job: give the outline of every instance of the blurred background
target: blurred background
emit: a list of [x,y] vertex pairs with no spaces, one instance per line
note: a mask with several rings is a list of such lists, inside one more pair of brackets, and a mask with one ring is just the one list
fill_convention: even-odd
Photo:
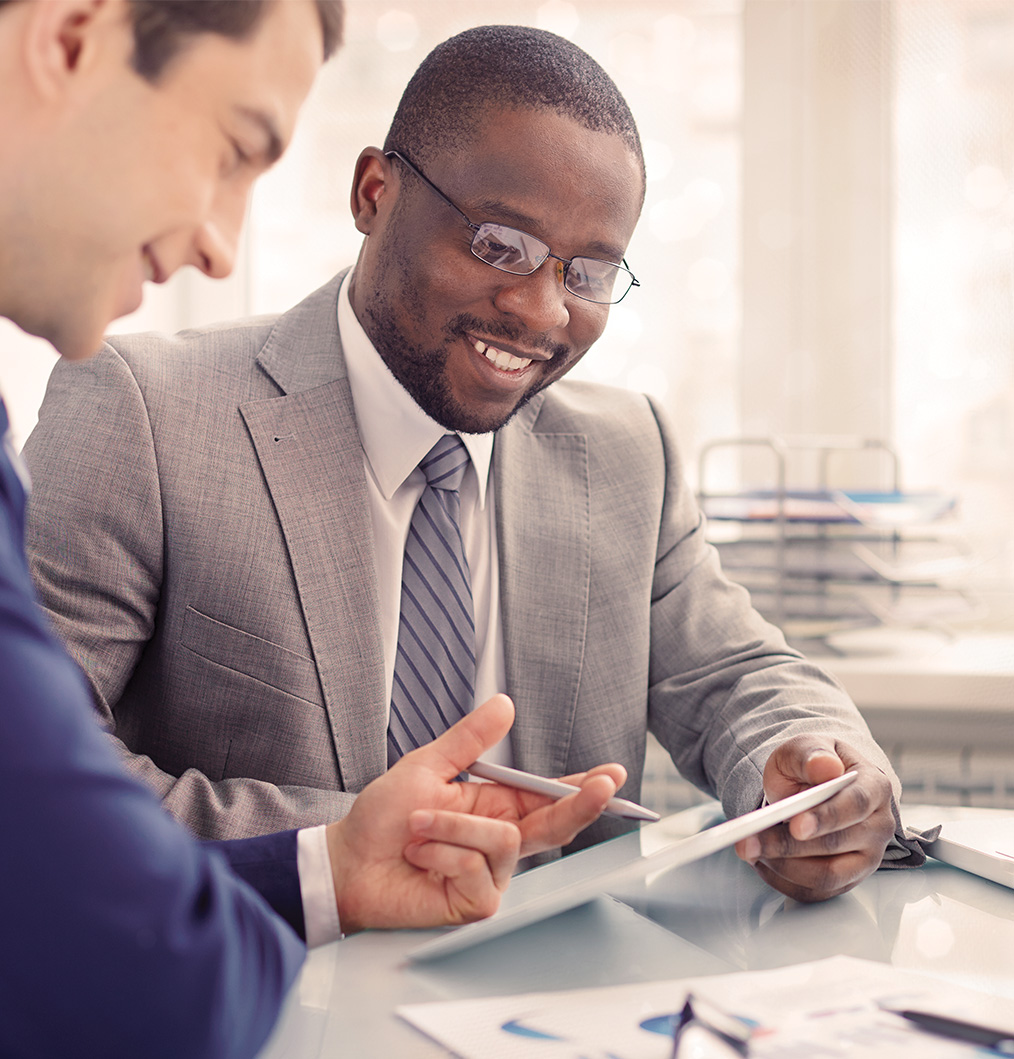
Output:
[[[602,63],[627,97],[641,130],[647,165],[647,200],[626,259],[643,285],[612,311],[606,334],[573,374],[653,394],[673,415],[691,479],[713,517],[711,532],[758,601],[801,645],[834,658],[885,653],[861,639],[870,629],[930,633],[935,656],[971,635],[1002,636],[971,669],[1014,678],[1014,450],[1014,0],[366,0],[348,0],[347,43],[321,73],[289,154],[257,187],[235,276],[215,284],[190,271],[148,294],[144,306],[114,330],[174,329],[219,319],[285,310],[354,259],[360,242],[347,207],[352,169],[361,147],[381,144],[405,82],[432,46],[470,25],[501,22],[532,24],[568,36]],[[5,324],[0,332],[0,373],[18,441],[30,432],[53,357],[42,345]],[[1009,682],[989,694],[1009,708]],[[967,674],[967,659],[946,671]]]

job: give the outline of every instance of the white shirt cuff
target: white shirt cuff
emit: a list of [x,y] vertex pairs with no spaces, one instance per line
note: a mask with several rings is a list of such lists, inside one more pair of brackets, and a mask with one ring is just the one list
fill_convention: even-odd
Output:
[[337,940],[342,936],[336,902],[333,877],[326,839],[326,824],[300,830],[297,834],[297,865],[304,916],[304,922],[307,947],[312,948]]

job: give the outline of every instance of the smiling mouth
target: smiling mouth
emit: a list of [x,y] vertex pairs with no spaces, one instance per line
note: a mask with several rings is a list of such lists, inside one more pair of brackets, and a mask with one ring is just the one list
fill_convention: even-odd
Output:
[[532,358],[519,357],[511,353],[497,348],[475,338],[470,338],[471,343],[477,352],[482,355],[499,370],[507,372],[518,372],[532,364]]

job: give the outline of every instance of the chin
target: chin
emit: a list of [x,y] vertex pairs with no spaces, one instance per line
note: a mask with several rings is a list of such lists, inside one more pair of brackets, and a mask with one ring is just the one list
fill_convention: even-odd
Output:
[[86,359],[94,355],[102,346],[104,335],[103,331],[86,332],[78,330],[71,334],[49,338],[57,352],[67,360],[74,361]]

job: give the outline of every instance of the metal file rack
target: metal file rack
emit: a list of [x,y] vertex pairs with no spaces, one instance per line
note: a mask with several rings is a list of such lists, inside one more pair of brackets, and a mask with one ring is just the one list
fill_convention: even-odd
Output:
[[[726,573],[749,589],[756,609],[784,630],[788,638],[811,647],[816,640],[831,648],[829,638],[842,631],[885,624],[947,629],[949,620],[969,617],[977,608],[960,582],[973,561],[952,529],[956,498],[938,492],[909,493],[902,490],[900,461],[896,452],[881,439],[849,437],[790,439],[774,436],[715,439],[702,448],[698,464],[699,502],[709,521],[709,535],[720,551]],[[728,448],[757,450],[770,457],[771,475],[764,487],[723,492],[710,486],[714,453]],[[876,457],[889,488],[860,490],[836,487],[833,473],[844,455]],[[789,466],[802,458],[815,468],[816,483],[801,488],[789,482]]]

